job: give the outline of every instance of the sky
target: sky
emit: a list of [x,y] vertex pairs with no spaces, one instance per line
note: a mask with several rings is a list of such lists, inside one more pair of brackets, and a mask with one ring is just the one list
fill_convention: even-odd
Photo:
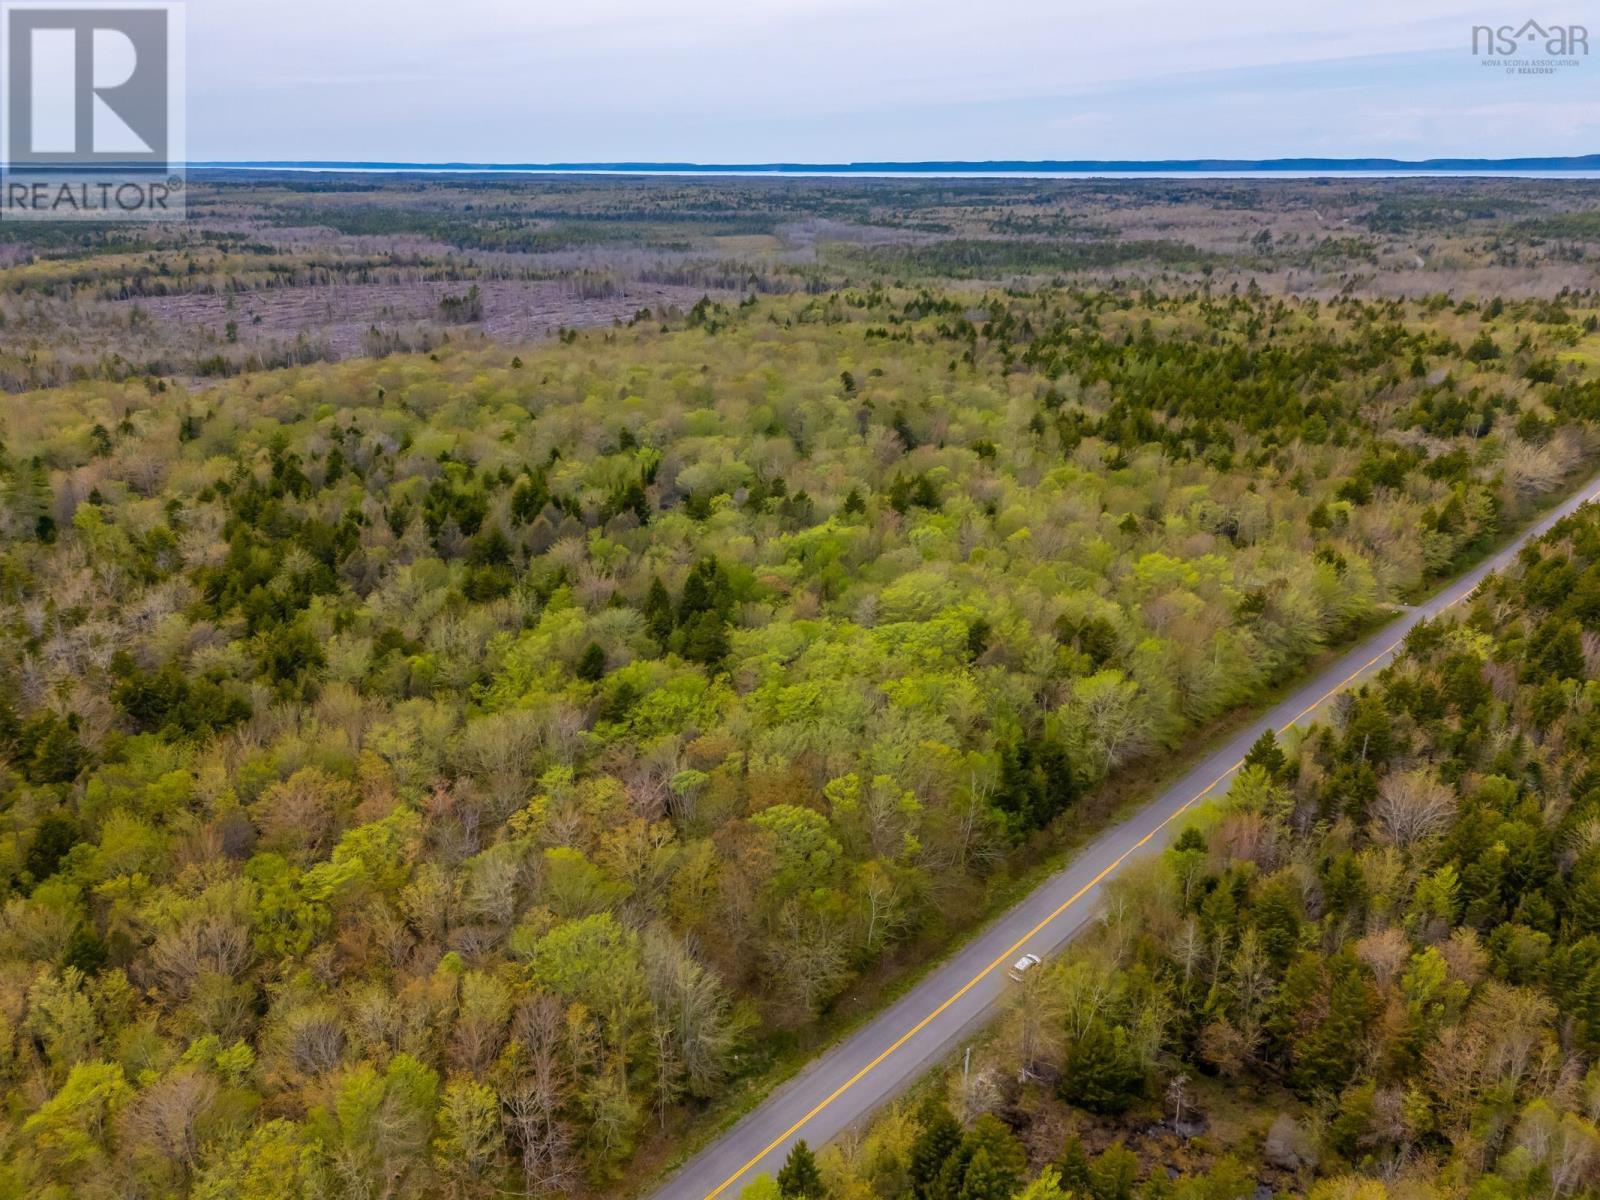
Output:
[[1035,159],[1516,156],[1600,153],[1600,55],[1545,75],[1517,75],[1472,54],[1473,25],[1593,23],[1600,45],[1600,7],[1542,0],[1460,4],[1438,0],[1117,0],[1091,5],[1069,0],[518,0],[189,0],[188,24],[188,149],[191,160],[319,159],[427,162],[687,161],[700,162]]

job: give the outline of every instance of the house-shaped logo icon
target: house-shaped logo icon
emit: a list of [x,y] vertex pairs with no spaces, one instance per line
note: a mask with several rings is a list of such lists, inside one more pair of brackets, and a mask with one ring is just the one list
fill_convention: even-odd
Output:
[[1501,59],[1518,55],[1568,59],[1588,55],[1588,31],[1585,26],[1552,24],[1548,26],[1530,18],[1518,26],[1510,23],[1496,27],[1481,25],[1472,27],[1472,51],[1474,55]]

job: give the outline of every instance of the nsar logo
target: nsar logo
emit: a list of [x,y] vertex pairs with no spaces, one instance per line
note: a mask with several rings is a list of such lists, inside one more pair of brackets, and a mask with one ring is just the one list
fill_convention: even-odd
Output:
[[1502,68],[1507,74],[1548,75],[1560,70],[1578,67],[1589,52],[1587,27],[1575,24],[1545,24],[1529,19],[1519,25],[1507,24],[1498,26],[1478,25],[1472,27],[1472,52],[1485,66]]

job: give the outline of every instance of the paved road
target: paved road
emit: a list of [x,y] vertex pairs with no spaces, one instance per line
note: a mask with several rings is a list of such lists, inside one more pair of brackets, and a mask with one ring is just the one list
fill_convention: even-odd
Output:
[[1600,493],[1598,476],[1503,550],[1424,603],[1401,613],[1395,620],[1316,675],[1202,761],[1133,816],[1098,835],[1066,867],[997,919],[888,1009],[822,1055],[668,1179],[651,1200],[731,1200],[760,1172],[776,1173],[793,1142],[803,1137],[814,1147],[824,1144],[906,1088],[990,1016],[1008,985],[1005,967],[1026,951],[1046,957],[1062,947],[1095,916],[1106,883],[1131,857],[1163,847],[1178,831],[1177,817],[1223,785],[1264,729],[1281,730],[1307,718],[1336,693],[1389,661],[1407,632],[1420,620],[1437,615],[1468,597],[1487,574],[1509,563],[1525,542]]

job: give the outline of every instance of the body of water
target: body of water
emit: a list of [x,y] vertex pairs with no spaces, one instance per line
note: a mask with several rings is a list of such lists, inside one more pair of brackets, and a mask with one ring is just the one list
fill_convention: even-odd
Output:
[[1190,179],[1293,179],[1500,178],[1567,180],[1600,180],[1600,170],[1536,170],[1508,169],[1455,170],[1409,169],[1375,170],[1338,169],[1282,170],[1106,170],[1018,171],[977,169],[956,171],[815,169],[617,168],[496,167],[435,165],[369,165],[190,163],[189,170],[264,173],[503,176],[590,176],[764,178],[995,179],[1091,180]]

